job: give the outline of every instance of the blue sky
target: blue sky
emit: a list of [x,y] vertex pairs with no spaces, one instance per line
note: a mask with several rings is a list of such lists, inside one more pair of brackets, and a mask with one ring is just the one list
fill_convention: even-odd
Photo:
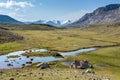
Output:
[[113,4],[118,3],[120,4],[120,0],[0,0],[0,14],[8,15],[18,20],[23,21],[34,21],[42,19],[43,20],[69,20],[67,19],[72,20],[76,20],[78,19],[86,13],[87,13],[91,12],[99,7],[104,6],[109,4]]

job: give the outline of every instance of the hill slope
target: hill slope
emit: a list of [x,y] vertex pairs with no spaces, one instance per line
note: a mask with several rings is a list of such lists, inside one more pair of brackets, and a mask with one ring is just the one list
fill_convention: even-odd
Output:
[[23,38],[23,37],[16,34],[14,34],[10,32],[0,29],[0,43],[9,42],[20,40],[24,39]]
[[93,13],[88,13],[86,14],[81,18],[77,21],[70,25],[75,26],[87,26],[93,24],[99,24],[109,22],[120,22],[120,4],[111,4],[104,7],[101,7],[92,12]]
[[24,24],[22,25],[12,24],[5,24],[0,27],[5,28],[6,28],[10,30],[49,30],[60,29],[58,28],[57,27],[45,24],[26,24],[28,25]]
[[12,18],[6,15],[0,15],[0,24],[23,24],[23,23]]
[[117,23],[109,23],[101,24],[91,25],[88,27],[82,28],[82,30],[94,32],[96,32],[96,34],[101,35],[106,35],[110,38],[113,38],[111,37],[118,39],[119,42],[120,36],[120,22],[115,22]]

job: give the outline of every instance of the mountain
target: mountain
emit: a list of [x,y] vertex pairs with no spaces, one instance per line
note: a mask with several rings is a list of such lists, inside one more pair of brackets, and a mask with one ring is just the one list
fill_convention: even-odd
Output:
[[25,22],[25,24],[46,24],[59,27],[64,26],[65,26],[72,23],[72,21],[70,20],[63,21],[57,20],[48,20],[50,21],[44,20],[37,20],[39,21],[31,22]]
[[58,27],[62,25],[60,21],[58,20],[54,20],[52,21],[48,21],[44,24],[54,25],[52,26],[58,26]]
[[88,25],[98,24],[112,22],[120,22],[120,4],[111,4],[104,7],[101,7],[97,9],[91,13],[88,13],[86,14],[81,18],[77,21],[76,21],[70,25],[73,26],[90,26]]
[[65,26],[71,24],[73,22],[71,20],[67,20],[62,22],[63,26]]
[[44,20],[37,20],[39,21],[32,22],[30,23],[37,24],[45,24],[47,22]]
[[21,22],[16,20],[9,16],[5,15],[0,15],[0,24],[24,24]]

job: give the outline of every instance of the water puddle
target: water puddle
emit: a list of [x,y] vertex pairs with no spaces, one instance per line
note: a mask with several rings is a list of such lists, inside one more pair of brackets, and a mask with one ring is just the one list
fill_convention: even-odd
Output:
[[73,63],[71,62],[63,62],[64,65],[69,66]]
[[[35,57],[31,57],[27,58],[26,56],[20,55],[27,52],[47,52],[47,50],[45,49],[37,49],[35,50],[30,50],[20,51],[9,53],[10,54],[0,56],[0,62],[1,66],[0,64],[0,69],[5,69],[18,68],[22,67],[23,64],[26,64],[26,62],[30,62],[31,60],[32,63],[43,62],[47,62],[59,60],[63,59],[61,58],[56,58],[52,56],[46,57],[37,57],[33,56]],[[20,56],[17,58],[7,58],[10,56]]]
[[[61,60],[64,58],[59,58],[51,56],[47,57],[35,57],[37,56],[29,57],[29,58],[26,56],[20,55],[27,52],[29,53],[30,52],[46,52],[49,50],[43,49],[35,49],[33,50],[28,50],[20,51],[9,53],[6,55],[4,55],[0,56],[0,62],[1,66],[0,64],[0,69],[5,69],[18,68],[22,67],[22,65],[27,63],[28,62],[36,63],[39,62],[47,62]],[[82,49],[74,51],[69,52],[65,52],[59,53],[65,56],[69,56],[70,54],[70,56],[75,55],[79,53],[85,52],[92,51],[96,50],[98,48],[89,48],[85,49]],[[10,56],[20,56],[16,58],[7,58]],[[69,65],[71,64],[71,62],[67,62],[64,64]]]

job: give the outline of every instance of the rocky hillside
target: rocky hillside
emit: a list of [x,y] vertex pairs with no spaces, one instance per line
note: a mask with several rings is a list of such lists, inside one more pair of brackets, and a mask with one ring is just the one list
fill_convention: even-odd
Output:
[[21,40],[23,39],[23,37],[16,34],[14,34],[10,32],[6,31],[2,29],[0,29],[0,43],[9,42]]
[[91,13],[88,13],[86,14],[81,18],[77,21],[70,25],[75,26],[87,26],[93,24],[98,24],[110,22],[120,22],[120,4],[111,4],[104,7],[101,7],[97,9]]

